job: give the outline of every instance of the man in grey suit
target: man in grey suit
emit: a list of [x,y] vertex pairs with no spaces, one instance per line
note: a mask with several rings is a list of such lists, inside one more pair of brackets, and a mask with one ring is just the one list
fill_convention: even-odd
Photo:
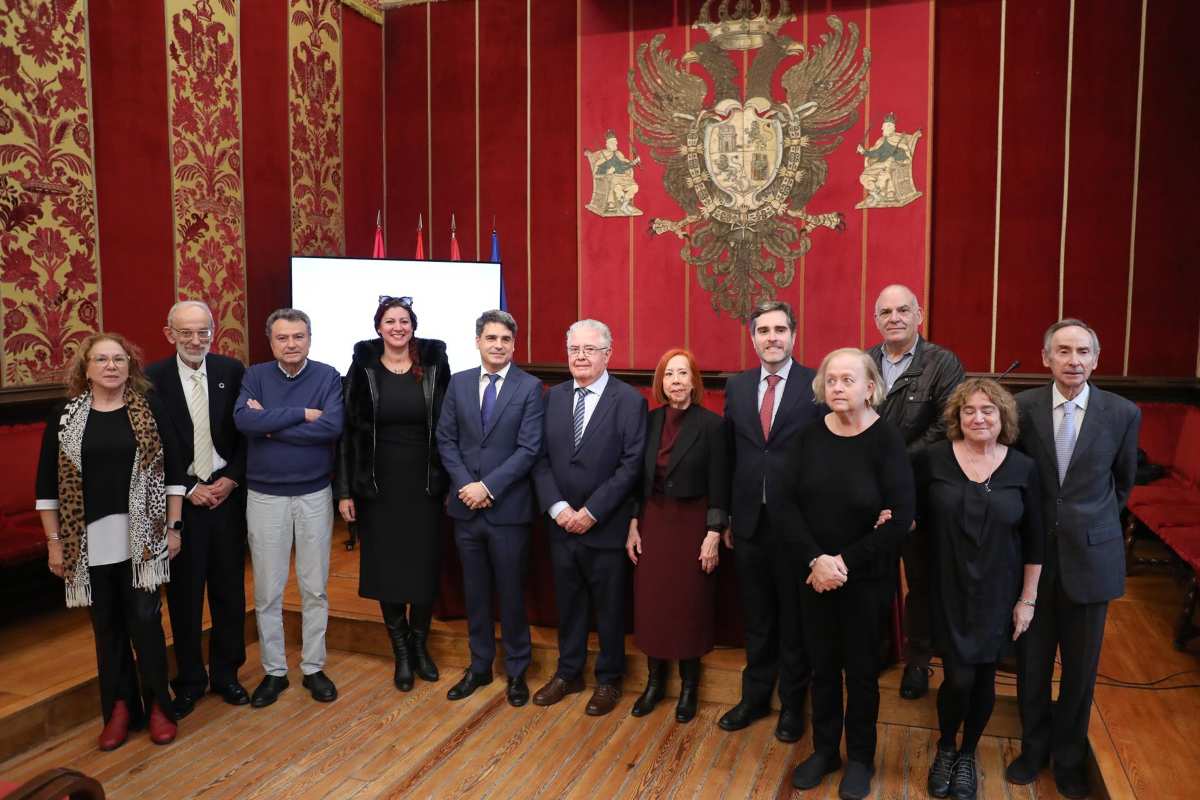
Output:
[[463,569],[471,662],[462,679],[447,694],[448,700],[461,700],[491,681],[495,647],[491,600],[493,581],[498,597],[508,685],[506,695],[511,706],[524,706],[530,697],[524,675],[532,657],[530,631],[525,611],[523,588],[534,502],[530,473],[542,448],[543,407],[541,381],[512,364],[518,323],[505,311],[485,311],[476,322],[476,341],[482,364],[455,374],[450,381],[437,429],[438,451],[453,484],[446,511],[455,521],[455,537]]
[[[1125,562],[1120,513],[1134,484],[1140,410],[1130,402],[1087,382],[1097,363],[1100,347],[1096,332],[1078,319],[1064,319],[1051,326],[1044,335],[1043,362],[1052,371],[1053,383],[1017,395],[1020,418],[1019,448],[1036,460],[1040,471],[1043,512],[1049,538],[1033,621],[1018,650],[1018,697],[1022,728],[1022,753],[1005,770],[1009,783],[1030,784],[1052,756],[1057,790],[1066,797],[1081,798],[1088,795],[1085,765],[1088,726],[1108,603],[1124,593]],[[1062,673],[1058,701],[1051,705],[1051,685],[1057,650],[1061,650]]]

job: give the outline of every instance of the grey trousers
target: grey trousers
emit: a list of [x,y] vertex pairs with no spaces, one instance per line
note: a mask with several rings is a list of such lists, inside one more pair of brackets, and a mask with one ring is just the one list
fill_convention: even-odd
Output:
[[287,672],[282,613],[282,599],[289,571],[293,541],[295,546],[297,578],[302,600],[302,673],[308,675],[323,669],[326,657],[325,637],[328,618],[329,604],[327,593],[333,514],[331,487],[313,493],[299,496],[275,496],[249,490],[247,502],[248,542],[252,560],[255,605],[262,665],[267,675],[284,676]]

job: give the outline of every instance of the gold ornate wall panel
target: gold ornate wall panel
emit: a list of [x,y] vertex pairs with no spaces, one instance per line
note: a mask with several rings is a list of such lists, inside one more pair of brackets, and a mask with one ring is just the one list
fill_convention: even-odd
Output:
[[246,262],[244,232],[239,28],[238,9],[234,0],[165,0],[168,83],[176,299],[201,299],[211,307],[215,319],[214,350],[246,361]]
[[0,0],[0,300],[3,306],[3,364],[0,384],[14,386],[57,382],[80,340],[101,326],[91,107],[87,53],[87,17],[85,0]]
[[291,231],[292,253],[296,255],[345,255],[343,174],[341,26],[342,5],[338,0],[289,0],[289,131],[291,190]]
[[383,11],[379,0],[342,0],[343,4],[359,13],[366,18],[378,24],[383,24]]

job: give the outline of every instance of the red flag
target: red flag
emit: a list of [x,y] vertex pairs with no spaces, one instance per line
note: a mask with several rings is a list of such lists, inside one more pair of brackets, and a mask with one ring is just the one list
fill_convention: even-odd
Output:
[[419,215],[414,260],[425,260],[423,241],[423,235],[422,231],[423,227],[423,220],[420,214]]
[[385,258],[385,251],[382,224],[381,211],[377,211],[377,222],[373,248],[372,258],[379,259]]
[[450,254],[449,260],[454,261],[461,261],[461,256],[460,249],[456,237],[456,226],[454,214],[452,212],[451,227]]

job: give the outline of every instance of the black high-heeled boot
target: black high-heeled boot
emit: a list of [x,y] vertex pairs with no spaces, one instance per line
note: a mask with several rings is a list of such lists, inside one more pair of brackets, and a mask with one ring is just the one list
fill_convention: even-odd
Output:
[[395,660],[394,685],[401,691],[410,691],[414,685],[414,676],[412,666],[412,656],[409,625],[405,616],[403,604],[380,603]]
[[649,714],[665,696],[665,690],[667,661],[648,656],[648,680],[644,691],[634,704],[631,711],[632,716],[639,717]]
[[679,669],[681,680],[681,689],[676,708],[675,718],[677,722],[684,723],[691,721],[697,712],[698,698],[698,689],[700,670],[700,658],[681,659],[679,663]]
[[428,652],[427,645],[432,617],[432,606],[412,604],[410,608],[410,638],[414,660],[414,669],[417,676],[426,681],[435,682],[439,680],[438,668]]

